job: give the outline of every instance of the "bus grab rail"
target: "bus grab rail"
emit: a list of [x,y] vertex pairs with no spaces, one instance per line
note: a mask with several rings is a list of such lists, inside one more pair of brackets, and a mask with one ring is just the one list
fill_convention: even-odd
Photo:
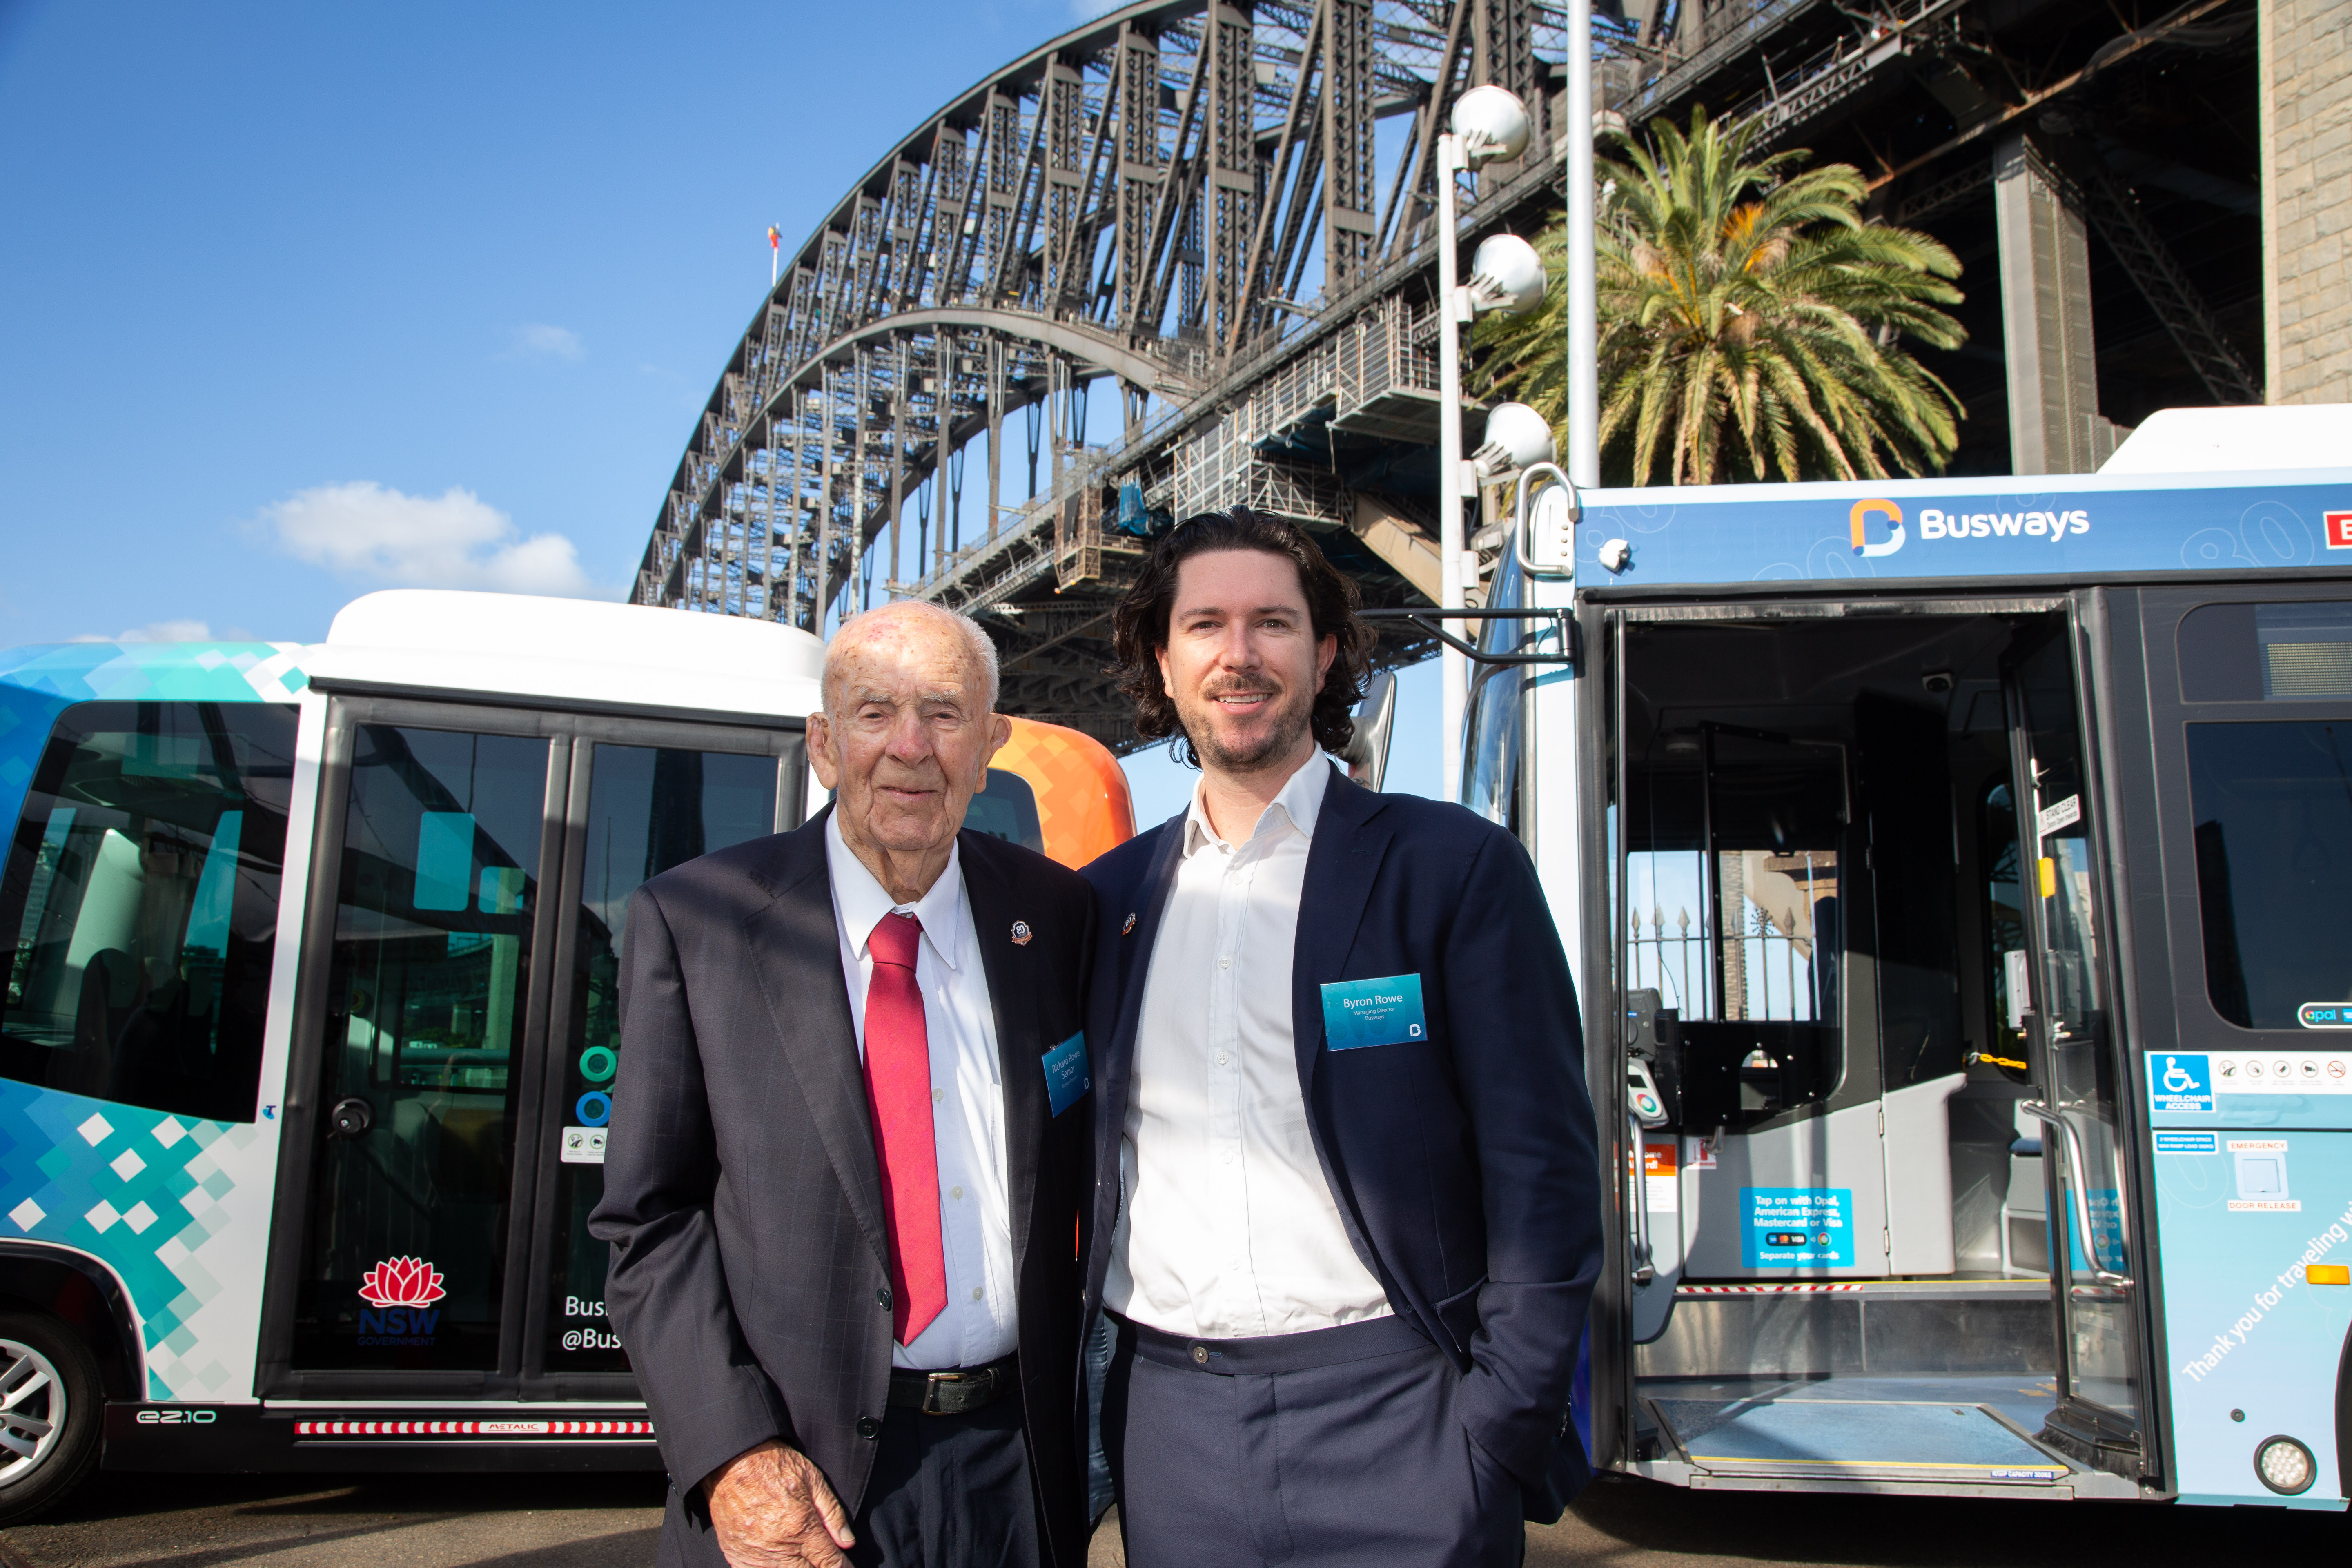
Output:
[[2058,1130],[2065,1152],[2069,1174],[2068,1188],[2074,1215],[2092,1276],[2102,1286],[2116,1289],[2134,1289],[2133,1279],[2104,1268],[2098,1257],[2097,1234],[2093,1227],[2087,1198],[2087,1165],[2080,1133],[2069,1118],[2042,1101],[2019,1101],[2019,1110]]

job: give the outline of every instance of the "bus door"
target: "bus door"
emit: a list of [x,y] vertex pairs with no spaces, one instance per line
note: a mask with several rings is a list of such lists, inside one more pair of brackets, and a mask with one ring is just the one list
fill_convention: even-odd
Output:
[[586,1243],[583,1220],[596,1200],[618,1044],[613,1007],[626,898],[645,879],[682,860],[796,822],[803,795],[798,729],[738,729],[353,697],[331,701],[297,1005],[258,1384],[264,1395],[308,1397],[633,1397],[625,1361],[603,1321],[604,1248]]
[[2130,1172],[2135,1168],[2121,1097],[2112,939],[2108,936],[2105,835],[2092,804],[2096,782],[2086,762],[2083,701],[2071,637],[2054,628],[2003,668],[2003,688],[2010,722],[2029,970],[2023,1019],[2035,1099],[2022,1103],[2024,1113],[2041,1123],[2051,1275],[2056,1322],[2057,1399],[2043,1437],[2074,1457],[2126,1477],[2142,1469],[2142,1304]]

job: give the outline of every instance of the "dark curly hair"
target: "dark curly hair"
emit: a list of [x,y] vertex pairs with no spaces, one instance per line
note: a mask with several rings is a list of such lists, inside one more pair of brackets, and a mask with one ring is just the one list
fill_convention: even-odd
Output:
[[1311,707],[1311,731],[1320,749],[1336,753],[1344,750],[1353,731],[1353,710],[1362,699],[1375,633],[1361,616],[1359,585],[1334,568],[1309,535],[1288,521],[1242,507],[1227,511],[1201,513],[1188,519],[1159,540],[1137,580],[1113,612],[1116,684],[1136,704],[1138,733],[1147,740],[1169,739],[1172,754],[1188,766],[1199,766],[1197,753],[1181,726],[1175,701],[1165,690],[1157,652],[1167,645],[1181,563],[1193,555],[1215,551],[1254,550],[1284,557],[1297,566],[1315,641],[1336,635],[1339,651]]

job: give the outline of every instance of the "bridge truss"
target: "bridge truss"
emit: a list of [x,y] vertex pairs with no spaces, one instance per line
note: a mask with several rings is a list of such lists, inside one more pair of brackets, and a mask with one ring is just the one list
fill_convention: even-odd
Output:
[[[1529,233],[1561,200],[1563,15],[1534,0],[1152,0],[1112,12],[1017,58],[940,107],[870,167],[790,256],[719,377],[666,493],[632,591],[635,602],[784,621],[823,632],[837,616],[892,596],[919,596],[975,614],[1001,647],[1006,710],[1078,726],[1121,750],[1134,744],[1125,704],[1105,677],[1109,613],[1156,528],[1197,510],[1246,501],[1308,526],[1375,605],[1433,603],[1437,589],[1433,143],[1455,97],[1483,81],[1518,92],[1537,121],[1529,153],[1465,182],[1462,240],[1507,225]],[[2242,8],[2240,0],[2123,0],[2096,20],[2064,0],[1633,0],[1596,29],[1597,97],[1633,124],[1701,102],[1758,124],[1766,143],[1807,144],[1870,170],[1881,211],[1899,221],[1989,226],[1991,136],[2118,81],[2126,54],[2163,57],[2168,30]],[[2117,256],[2200,374],[2244,373],[2157,230],[2185,233],[2172,212],[2145,214],[2122,186],[2096,181],[2137,243]],[[1027,459],[1019,505],[1002,506],[1010,433]],[[1405,663],[1432,650],[1410,629],[1382,643],[1381,663]],[[1974,426],[1999,419],[1996,387],[1974,397]],[[1088,418],[1090,394],[1114,392],[1118,419]]]

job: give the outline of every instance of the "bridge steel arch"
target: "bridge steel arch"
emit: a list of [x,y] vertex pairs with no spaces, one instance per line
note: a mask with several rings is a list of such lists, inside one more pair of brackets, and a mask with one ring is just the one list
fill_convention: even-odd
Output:
[[[1101,678],[1109,604],[1129,578],[1153,519],[1248,499],[1318,528],[1376,603],[1433,598],[1434,384],[1432,290],[1434,139],[1454,98],[1478,82],[1499,81],[1528,100],[1538,123],[1531,153],[1469,182],[1465,237],[1557,199],[1562,88],[1559,12],[1530,0],[1150,0],[1066,33],[989,75],[929,115],[853,184],[789,260],[729,360],[673,476],[635,579],[635,602],[784,621],[815,629],[884,594],[920,596],[983,615],[1004,656],[1006,709],[1076,724],[1125,747],[1124,708]],[[997,509],[1007,419],[1040,426],[1050,466],[1022,507]],[[1119,390],[1123,438],[1108,449],[1086,445],[1086,395],[1106,380]],[[989,468],[981,517],[961,517],[962,450],[984,434]],[[919,531],[917,574],[893,580],[909,523]]]

